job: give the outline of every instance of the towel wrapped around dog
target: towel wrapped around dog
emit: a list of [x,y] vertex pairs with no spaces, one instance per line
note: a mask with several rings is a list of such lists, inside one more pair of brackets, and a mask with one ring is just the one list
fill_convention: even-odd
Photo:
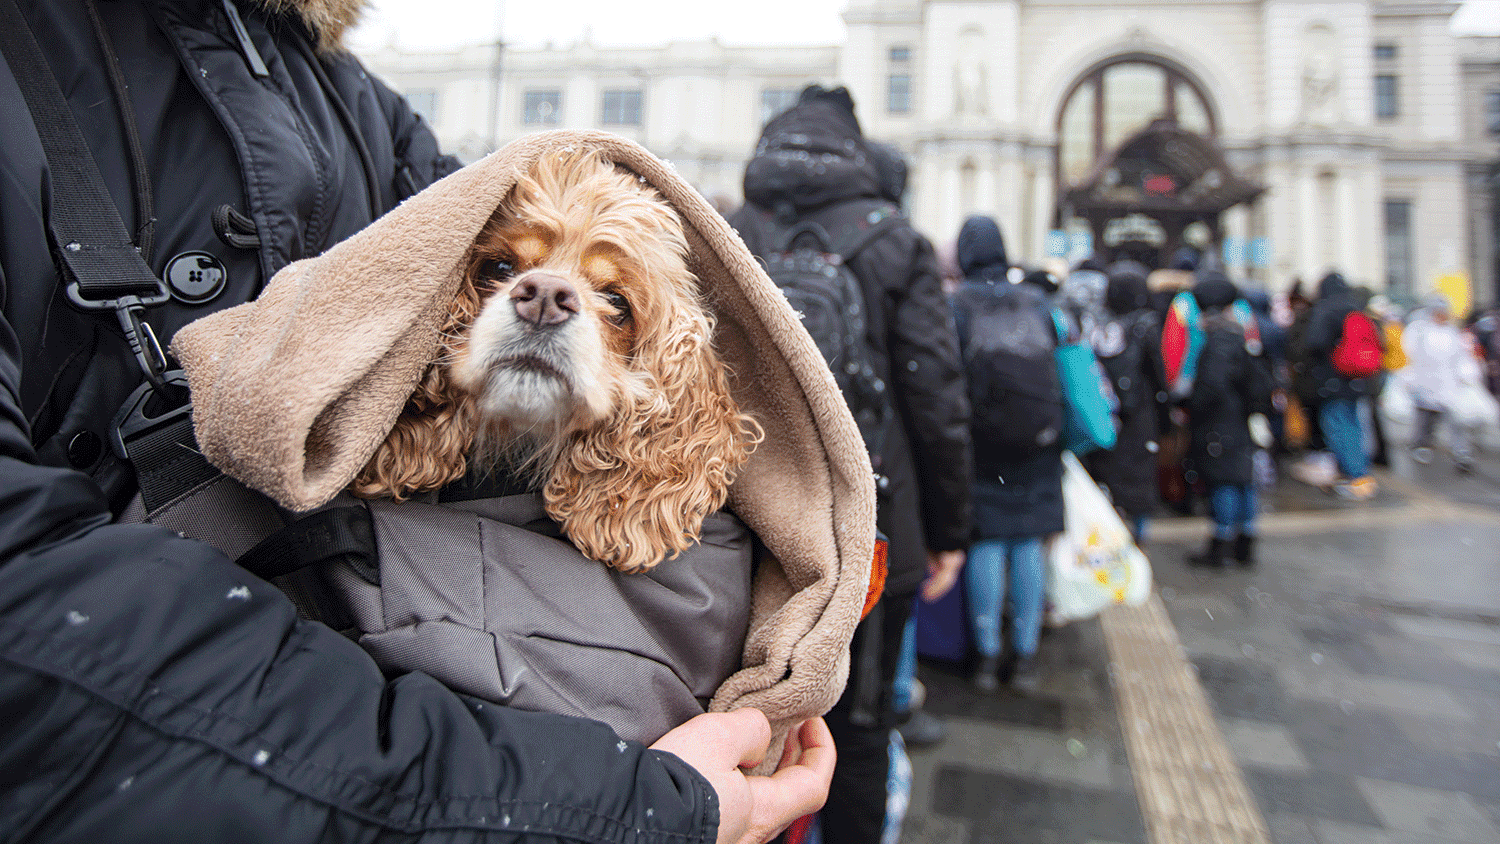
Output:
[[775,739],[765,767],[773,767],[788,728],[831,707],[840,695],[848,670],[848,643],[866,600],[875,535],[875,496],[872,475],[862,438],[818,350],[785,300],[722,217],[672,168],[635,143],[606,133],[563,131],[530,135],[445,178],[320,257],[296,262],[279,271],[258,300],[205,317],[179,332],[172,346],[192,385],[195,433],[205,456],[224,472],[296,512],[322,507],[346,488],[382,443],[440,346],[440,327],[461,280],[464,259],[480,230],[520,177],[541,157],[564,149],[591,148],[658,191],[685,221],[689,263],[716,323],[712,343],[729,369],[730,392],[766,434],[729,489],[728,507],[756,536],[748,627],[738,668],[712,694],[711,711],[754,706],[771,718]]

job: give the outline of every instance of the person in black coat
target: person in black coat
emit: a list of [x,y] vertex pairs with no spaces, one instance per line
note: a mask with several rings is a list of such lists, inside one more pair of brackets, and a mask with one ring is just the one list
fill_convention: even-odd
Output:
[[865,295],[866,343],[895,404],[897,420],[886,433],[878,461],[877,522],[889,542],[888,573],[881,600],[856,630],[851,658],[854,669],[844,695],[827,716],[840,753],[821,828],[827,844],[866,844],[879,839],[885,816],[890,732],[899,716],[893,702],[902,641],[917,593],[932,601],[952,588],[962,568],[971,526],[971,466],[967,392],[935,251],[892,201],[903,188],[889,148],[877,151],[863,135],[848,90],[811,85],[802,92],[797,103],[767,124],[744,174],[745,204],[729,220],[754,255],[764,256],[781,247],[774,242],[779,228],[800,221],[814,221],[831,233],[888,226],[848,262]]
[[1094,338],[1094,349],[1113,386],[1119,405],[1120,424],[1114,449],[1099,450],[1086,455],[1085,464],[1093,478],[1106,489],[1115,507],[1122,513],[1138,542],[1143,538],[1146,518],[1157,508],[1160,499],[1157,472],[1160,436],[1171,428],[1169,392],[1162,361],[1160,318],[1151,306],[1146,267],[1135,262],[1118,262],[1108,268],[1105,302],[1110,317]]
[[1376,495],[1377,483],[1369,471],[1369,459],[1362,425],[1358,417],[1357,404],[1361,398],[1377,393],[1375,379],[1351,377],[1339,372],[1331,359],[1343,336],[1346,318],[1364,307],[1341,274],[1331,271],[1320,281],[1318,297],[1311,308],[1302,341],[1309,384],[1317,393],[1319,426],[1323,437],[1336,459],[1341,478],[1336,488],[1341,496],[1357,500],[1366,500]]
[[[1055,432],[1050,440],[1016,452],[998,448],[983,435],[975,433],[974,536],[964,575],[976,648],[980,657],[973,675],[974,684],[983,691],[994,691],[1004,679],[1023,689],[1036,684],[1034,658],[1041,628],[1044,581],[1044,545],[1048,536],[1064,530],[1062,443]],[[955,322],[970,384],[991,380],[975,368],[985,366],[989,358],[969,352],[976,345],[973,314],[984,307],[1026,312],[1012,321],[1017,326],[1033,325],[1045,366],[1053,366],[1051,352],[1058,343],[1051,310],[1042,289],[1034,283],[1010,283],[1000,230],[992,218],[974,215],[964,222],[957,241],[957,258],[966,278],[953,299]],[[1003,604],[1009,599],[1011,628],[1008,644],[1002,633]],[[975,405],[976,418],[985,410]]]
[[[91,158],[147,273],[166,279],[174,298],[145,308],[142,317],[165,348],[177,330],[197,317],[250,300],[287,263],[321,253],[457,166],[402,98],[371,76],[338,41],[353,19],[316,0],[253,3],[240,0],[6,0],[0,7],[4,36],[34,31],[44,67],[28,76],[8,45],[0,69],[0,401],[0,838],[43,841],[622,841],[680,844],[761,840],[819,803],[818,788],[771,817],[752,807],[739,762],[767,749],[770,726],[753,710],[696,719],[650,747],[623,741],[601,722],[490,705],[451,691],[420,672],[386,677],[368,653],[326,625],[301,620],[288,597],[212,548],[159,526],[115,522],[138,488],[134,470],[108,444],[120,404],[146,379],[112,309],[86,310],[70,304],[53,247],[50,214],[66,203],[59,172]],[[18,80],[43,78],[56,76],[87,150],[49,161],[40,130],[62,124],[33,118]],[[831,746],[818,745],[819,757],[831,776]],[[754,782],[781,791],[784,778]]]
[[[1195,565],[1224,566],[1231,557],[1245,566],[1253,562],[1258,502],[1253,463],[1258,440],[1268,437],[1269,428],[1264,416],[1270,409],[1270,375],[1263,360],[1246,340],[1246,332],[1231,308],[1240,293],[1222,273],[1210,271],[1201,275],[1192,292],[1202,313],[1205,342],[1198,360],[1197,375],[1187,402],[1190,418],[1189,462],[1208,490],[1214,529],[1205,552],[1189,557]],[[1259,429],[1253,439],[1252,428]]]

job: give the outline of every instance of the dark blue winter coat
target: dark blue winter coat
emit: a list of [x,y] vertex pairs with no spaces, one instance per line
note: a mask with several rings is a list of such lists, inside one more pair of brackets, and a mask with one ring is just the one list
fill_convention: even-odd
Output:
[[[1044,536],[1064,530],[1064,516],[1062,492],[1062,449],[1060,442],[1028,454],[1007,458],[975,441],[974,521],[976,539],[1012,539]],[[1013,284],[1005,280],[1006,258],[1003,239],[996,223],[988,217],[971,217],[962,227],[957,244],[957,259],[967,278],[952,301],[961,350],[967,351],[971,339],[969,316],[973,302],[981,299],[1019,297],[1051,325],[1050,309],[1042,290],[1031,284]],[[966,373],[977,364],[965,354]]]

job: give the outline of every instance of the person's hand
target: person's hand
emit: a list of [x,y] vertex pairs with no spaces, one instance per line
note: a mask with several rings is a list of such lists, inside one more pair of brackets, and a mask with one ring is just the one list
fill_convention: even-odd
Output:
[[961,549],[928,553],[928,576],[921,585],[920,594],[924,602],[933,603],[948,593],[955,584],[965,561],[965,552]]
[[695,717],[664,735],[650,748],[672,753],[705,776],[718,795],[720,816],[716,844],[765,844],[797,819],[820,809],[826,800],[835,765],[835,749],[831,734],[822,718],[811,719],[789,733],[778,771],[770,776],[749,775],[742,769],[757,766],[765,757],[771,737],[770,723],[758,709],[746,708],[727,713],[708,713]]

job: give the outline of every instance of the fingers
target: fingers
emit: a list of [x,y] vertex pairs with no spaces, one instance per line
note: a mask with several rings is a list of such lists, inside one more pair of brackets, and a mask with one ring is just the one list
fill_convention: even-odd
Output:
[[730,730],[737,745],[739,757],[736,766],[741,768],[758,766],[764,759],[768,751],[771,738],[771,729],[768,719],[759,709],[746,708],[727,713],[722,728]]
[[819,810],[826,800],[836,761],[836,753],[832,737],[824,720],[817,718],[804,723],[795,733],[796,738],[788,737],[789,744],[795,740],[801,751],[796,763],[782,768],[769,777],[748,777],[752,796],[753,814],[749,827],[753,837],[766,840],[798,818]]
[[764,714],[757,709],[745,708],[731,712],[700,715],[675,728],[653,744],[652,748],[673,753],[699,769],[731,770],[758,765],[765,757],[771,736],[770,725]]

